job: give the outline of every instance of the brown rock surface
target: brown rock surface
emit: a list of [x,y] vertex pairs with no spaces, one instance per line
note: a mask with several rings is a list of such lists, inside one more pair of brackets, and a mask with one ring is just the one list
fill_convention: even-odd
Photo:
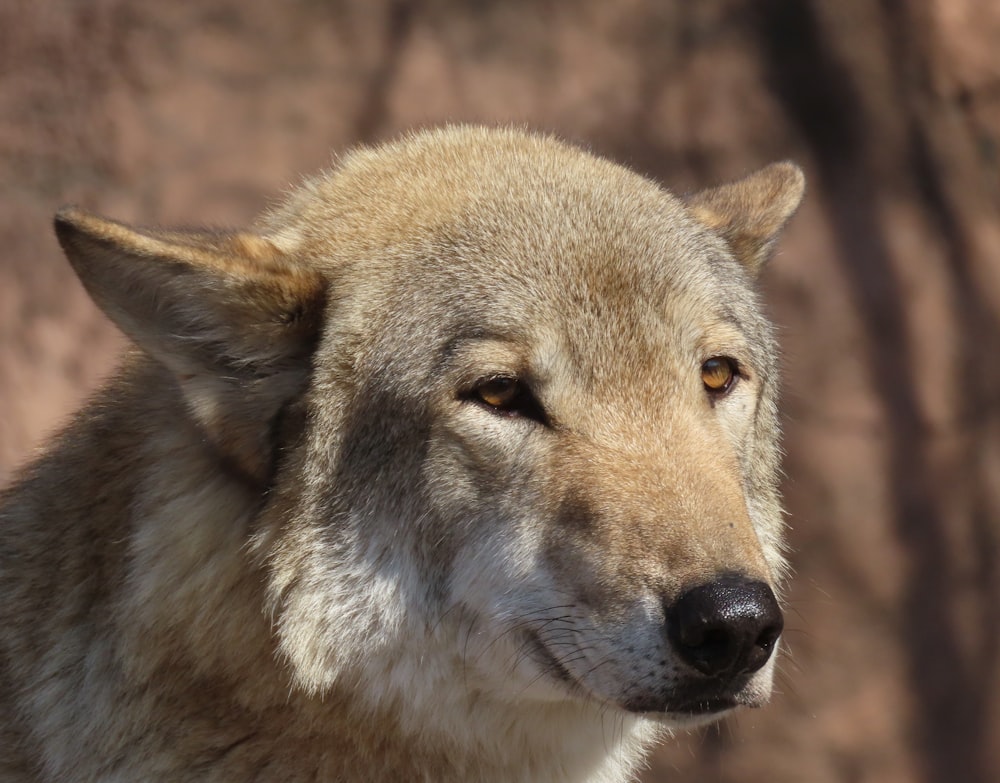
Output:
[[54,208],[69,201],[129,221],[171,224],[240,224],[297,176],[327,164],[329,151],[445,120],[522,123],[559,132],[683,190],[736,175],[776,158],[792,157],[806,166],[811,190],[767,275],[767,295],[786,345],[787,493],[796,576],[789,589],[788,656],[773,705],[671,745],[656,757],[646,780],[795,783],[986,783],[1000,779],[1000,181],[997,164],[1000,139],[1000,6],[971,0],[927,0],[921,3],[642,0],[558,2],[414,0],[166,3],[142,4],[116,0],[4,0],[0,13],[0,481],[29,456],[111,368],[124,342],[89,303],[58,250],[49,225]]

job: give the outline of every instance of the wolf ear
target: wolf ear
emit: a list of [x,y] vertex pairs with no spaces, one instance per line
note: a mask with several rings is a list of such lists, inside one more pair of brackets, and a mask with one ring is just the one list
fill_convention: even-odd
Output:
[[134,342],[173,373],[194,416],[221,450],[252,474],[259,474],[268,427],[280,408],[304,387],[319,334],[326,294],[324,278],[316,271],[292,262],[264,237],[248,233],[175,232],[132,228],[70,207],[57,213],[54,227],[63,249],[90,296]]
[[265,238],[247,233],[176,232],[136,229],[69,207],[56,214],[55,229],[63,249],[91,297],[132,340],[179,375],[216,370],[259,377],[277,372],[308,354],[317,331],[324,292],[323,280],[315,271],[292,264]]
[[798,207],[804,193],[805,177],[797,165],[787,161],[772,164],[740,180],[696,193],[687,199],[687,206],[699,221],[722,236],[738,260],[754,275],[758,274],[769,257],[780,230]]

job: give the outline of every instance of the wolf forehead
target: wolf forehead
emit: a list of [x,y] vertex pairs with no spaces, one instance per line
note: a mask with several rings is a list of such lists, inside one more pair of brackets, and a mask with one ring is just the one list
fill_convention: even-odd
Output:
[[548,313],[575,314],[577,332],[615,322],[620,334],[635,337],[647,331],[643,325],[669,316],[685,327],[717,321],[730,323],[758,347],[770,345],[770,335],[751,286],[754,270],[734,256],[732,248],[683,201],[655,183],[623,167],[548,136],[512,130],[458,126],[418,134],[392,144],[350,153],[332,170],[307,181],[261,221],[260,230],[284,252],[327,269],[345,295],[353,277],[363,281],[365,299],[393,304],[396,314],[408,312],[406,299],[433,290],[440,317],[434,323],[449,327],[477,325],[492,333],[509,331],[520,323],[542,325]]
[[663,224],[658,213],[665,208],[679,214],[679,203],[654,183],[624,168],[548,136],[512,130],[456,126],[416,134],[376,148],[362,148],[345,156],[333,169],[308,180],[265,222],[281,231],[281,237],[301,246],[325,250],[334,226],[338,242],[359,250],[377,250],[387,244],[439,237],[461,242],[474,224],[478,240],[491,234],[517,237],[551,249],[573,250],[569,237],[536,229],[550,227],[554,220],[571,223],[576,232],[605,232],[610,242],[620,240],[622,227],[646,221],[651,230]]

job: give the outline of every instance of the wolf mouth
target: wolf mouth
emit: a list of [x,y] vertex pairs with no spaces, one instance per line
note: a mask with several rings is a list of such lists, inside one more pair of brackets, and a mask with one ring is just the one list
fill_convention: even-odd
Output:
[[695,718],[704,717],[710,717],[736,708],[740,704],[734,696],[725,694],[697,698],[675,697],[644,698],[631,700],[622,706],[629,712],[660,717],[669,716],[679,716]]
[[730,710],[739,705],[733,696],[720,696],[668,705],[666,712],[677,713],[694,716],[706,716]]
[[[662,717],[671,715],[696,718],[712,716],[732,710],[741,705],[734,691],[700,695],[693,688],[684,693],[676,695],[642,697],[617,703],[621,708],[631,713]],[[551,652],[537,632],[531,631],[526,634],[526,642],[533,657],[542,670],[554,679],[565,684],[577,695],[582,693],[602,701],[608,700],[599,696],[573,675],[555,654]]]

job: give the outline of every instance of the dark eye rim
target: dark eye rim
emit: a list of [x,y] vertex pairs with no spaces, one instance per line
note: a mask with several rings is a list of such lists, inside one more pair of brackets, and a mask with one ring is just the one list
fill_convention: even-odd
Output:
[[[482,408],[497,416],[511,418],[522,418],[532,420],[547,427],[551,426],[550,418],[528,384],[518,376],[497,374],[483,377],[459,394],[459,399]],[[481,395],[485,386],[499,381],[511,381],[516,388],[508,403],[501,405],[490,404]]]
[[728,367],[730,374],[729,380],[724,386],[717,388],[713,388],[703,381],[703,388],[710,397],[717,399],[724,397],[730,394],[739,381],[743,376],[740,364],[738,360],[730,356],[720,354],[710,356],[703,360],[700,366],[700,371],[704,374],[706,366],[711,362],[716,361],[724,362]]

